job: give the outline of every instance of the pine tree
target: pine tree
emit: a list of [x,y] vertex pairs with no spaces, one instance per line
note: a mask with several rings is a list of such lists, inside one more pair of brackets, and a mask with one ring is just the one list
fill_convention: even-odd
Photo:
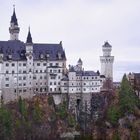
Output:
[[132,113],[134,112],[134,108],[138,103],[139,102],[135,94],[134,95],[134,91],[131,86],[128,80],[127,79],[126,75],[124,75],[122,80],[120,89],[119,94],[119,100],[120,110],[122,115],[125,113]]

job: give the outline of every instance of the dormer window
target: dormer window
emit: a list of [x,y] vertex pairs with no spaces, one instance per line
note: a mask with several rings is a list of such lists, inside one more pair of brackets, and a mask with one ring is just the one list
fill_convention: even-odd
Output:
[[50,57],[49,53],[47,53],[46,56],[48,59]]
[[9,59],[12,59],[12,55],[10,53],[8,56]]
[[43,59],[44,55],[43,57],[43,54],[40,54],[40,58]]
[[58,59],[61,59],[62,57],[61,53],[58,53]]

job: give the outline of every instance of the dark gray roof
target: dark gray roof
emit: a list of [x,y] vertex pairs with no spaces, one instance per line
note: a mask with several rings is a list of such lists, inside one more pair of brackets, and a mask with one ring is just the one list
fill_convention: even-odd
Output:
[[16,16],[15,9],[14,7],[13,14],[11,17],[11,23],[14,23],[14,25],[18,25],[17,19]]
[[81,57],[80,59],[79,57],[78,63],[82,63]]
[[60,80],[65,81],[69,81],[69,79],[67,75],[66,75]]
[[97,72],[91,71],[76,71],[76,75],[79,76],[98,76],[99,74]]
[[[55,60],[66,60],[65,51],[63,49],[62,44],[58,43],[60,44],[40,44],[36,43],[34,44],[33,45],[33,56],[34,60],[47,59],[52,60],[50,61]],[[4,60],[8,60],[9,59],[8,56],[11,55],[12,55],[12,60],[26,60],[25,52],[26,53],[25,47],[25,43],[18,40],[11,41],[11,40],[9,41],[0,41],[0,50],[1,50],[0,52],[4,54]],[[58,57],[58,53],[61,54],[61,58]],[[44,57],[42,58],[41,59],[41,54]]]
[[101,78],[105,78],[105,76],[104,75],[100,75]]
[[69,72],[75,72],[74,66],[69,66]]
[[106,41],[103,46],[104,47],[113,47],[107,42],[109,41]]
[[32,43],[32,39],[30,31],[30,27],[29,29],[27,38],[26,43]]

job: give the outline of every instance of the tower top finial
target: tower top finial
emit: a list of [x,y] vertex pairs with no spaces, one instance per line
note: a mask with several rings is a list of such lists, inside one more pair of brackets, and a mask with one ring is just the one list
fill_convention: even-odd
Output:
[[13,14],[11,18],[11,23],[14,23],[15,25],[19,25],[18,24],[15,11],[15,5],[13,5]]
[[32,43],[32,39],[30,31],[30,25],[28,28],[28,34],[27,38],[26,43]]
[[13,8],[15,12],[15,4],[13,4]]

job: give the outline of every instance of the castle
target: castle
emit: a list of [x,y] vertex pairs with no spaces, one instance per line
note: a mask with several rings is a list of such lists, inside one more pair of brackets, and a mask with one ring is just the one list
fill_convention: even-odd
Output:
[[105,78],[109,78],[113,79],[113,62],[114,58],[111,54],[111,45],[107,42],[102,46],[103,52],[103,56],[100,57],[101,65],[101,75],[99,71],[84,71],[82,64],[84,63],[79,59],[76,66],[69,65],[68,70],[66,67],[66,55],[61,42],[57,44],[43,44],[33,43],[31,33],[29,29],[26,41],[25,43],[21,41],[18,37],[19,35],[20,29],[16,15],[15,8],[14,9],[11,18],[9,30],[10,36],[10,40],[6,41],[0,41],[0,94],[2,99],[6,102],[17,99],[21,96],[23,98],[31,98],[35,95],[42,94],[52,94],[56,100],[57,103],[57,99],[64,95],[69,95],[70,103],[74,99],[77,103],[79,100],[81,95],[85,95],[85,100],[88,100],[89,96],[86,95],[93,93],[99,93],[105,79]]

